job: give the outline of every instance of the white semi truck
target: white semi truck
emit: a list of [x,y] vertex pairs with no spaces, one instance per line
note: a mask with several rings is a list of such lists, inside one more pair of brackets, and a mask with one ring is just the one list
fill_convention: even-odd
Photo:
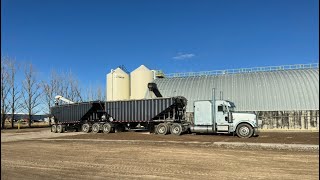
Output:
[[197,133],[232,133],[237,135],[240,137],[249,137],[258,135],[259,131],[258,130],[258,125],[257,116],[253,113],[245,113],[235,112],[235,106],[232,102],[224,100],[206,100],[202,101],[194,101],[194,119],[193,124],[190,125],[190,131]]

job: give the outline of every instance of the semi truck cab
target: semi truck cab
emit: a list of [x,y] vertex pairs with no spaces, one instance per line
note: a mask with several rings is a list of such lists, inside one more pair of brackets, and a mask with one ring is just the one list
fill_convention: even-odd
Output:
[[249,113],[235,112],[236,105],[232,102],[225,100],[205,100],[201,101],[194,101],[194,121],[190,128],[191,132],[200,133],[233,133],[239,136],[245,138],[258,135],[258,125],[257,116],[253,113]]

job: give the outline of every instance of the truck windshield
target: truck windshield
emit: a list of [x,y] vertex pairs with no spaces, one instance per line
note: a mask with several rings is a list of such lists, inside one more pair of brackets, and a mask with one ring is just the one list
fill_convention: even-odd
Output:
[[234,108],[235,107],[229,106],[228,107],[228,108],[230,112],[234,112],[235,111]]
[[234,103],[230,102],[228,102],[229,104],[228,108],[230,112],[234,112],[236,107],[235,107]]

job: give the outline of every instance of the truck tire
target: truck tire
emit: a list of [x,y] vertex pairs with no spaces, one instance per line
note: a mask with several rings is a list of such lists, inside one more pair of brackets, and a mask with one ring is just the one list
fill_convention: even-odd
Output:
[[92,126],[92,133],[96,133],[95,134],[99,132],[100,132],[100,124],[98,123],[94,123]]
[[51,128],[51,132],[56,133],[57,133],[57,126],[56,125],[52,125]]
[[179,135],[178,136],[183,132],[183,128],[181,124],[177,123],[173,123],[170,128],[170,130],[171,134],[175,135]]
[[56,128],[57,133],[63,133],[63,129],[62,125],[57,125]]
[[81,128],[82,132],[89,133],[90,131],[90,125],[88,123],[84,123],[86,124],[83,124]]
[[246,123],[241,123],[243,124],[240,124],[237,126],[236,133],[238,137],[243,138],[248,138],[252,136],[253,134],[253,128],[251,127],[252,126]]
[[157,125],[156,129],[156,133],[160,135],[165,135],[169,132],[169,128],[167,124],[163,123],[161,123]]
[[112,127],[110,123],[105,123],[103,126],[103,132],[107,134],[111,132],[112,132]]

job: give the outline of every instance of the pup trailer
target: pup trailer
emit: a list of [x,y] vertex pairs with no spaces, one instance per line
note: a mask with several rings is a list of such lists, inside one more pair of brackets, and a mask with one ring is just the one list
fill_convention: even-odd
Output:
[[61,133],[68,130],[73,129],[87,133],[91,132],[96,133],[101,132],[106,133],[121,132],[126,130],[148,129],[150,133],[165,135],[170,133],[174,135],[180,135],[186,133],[224,133],[235,134],[240,137],[247,138],[258,135],[258,123],[257,116],[252,113],[241,113],[235,112],[235,106],[232,102],[224,100],[215,100],[214,91],[212,100],[203,100],[194,102],[194,115],[191,121],[186,121],[186,111],[187,99],[181,96],[163,98],[156,87],[156,84],[148,83],[149,90],[154,92],[158,98],[135,100],[111,101],[100,101],[76,103],[69,101],[69,104],[57,105],[51,108],[51,112],[54,122],[51,127],[51,131],[55,133]]

